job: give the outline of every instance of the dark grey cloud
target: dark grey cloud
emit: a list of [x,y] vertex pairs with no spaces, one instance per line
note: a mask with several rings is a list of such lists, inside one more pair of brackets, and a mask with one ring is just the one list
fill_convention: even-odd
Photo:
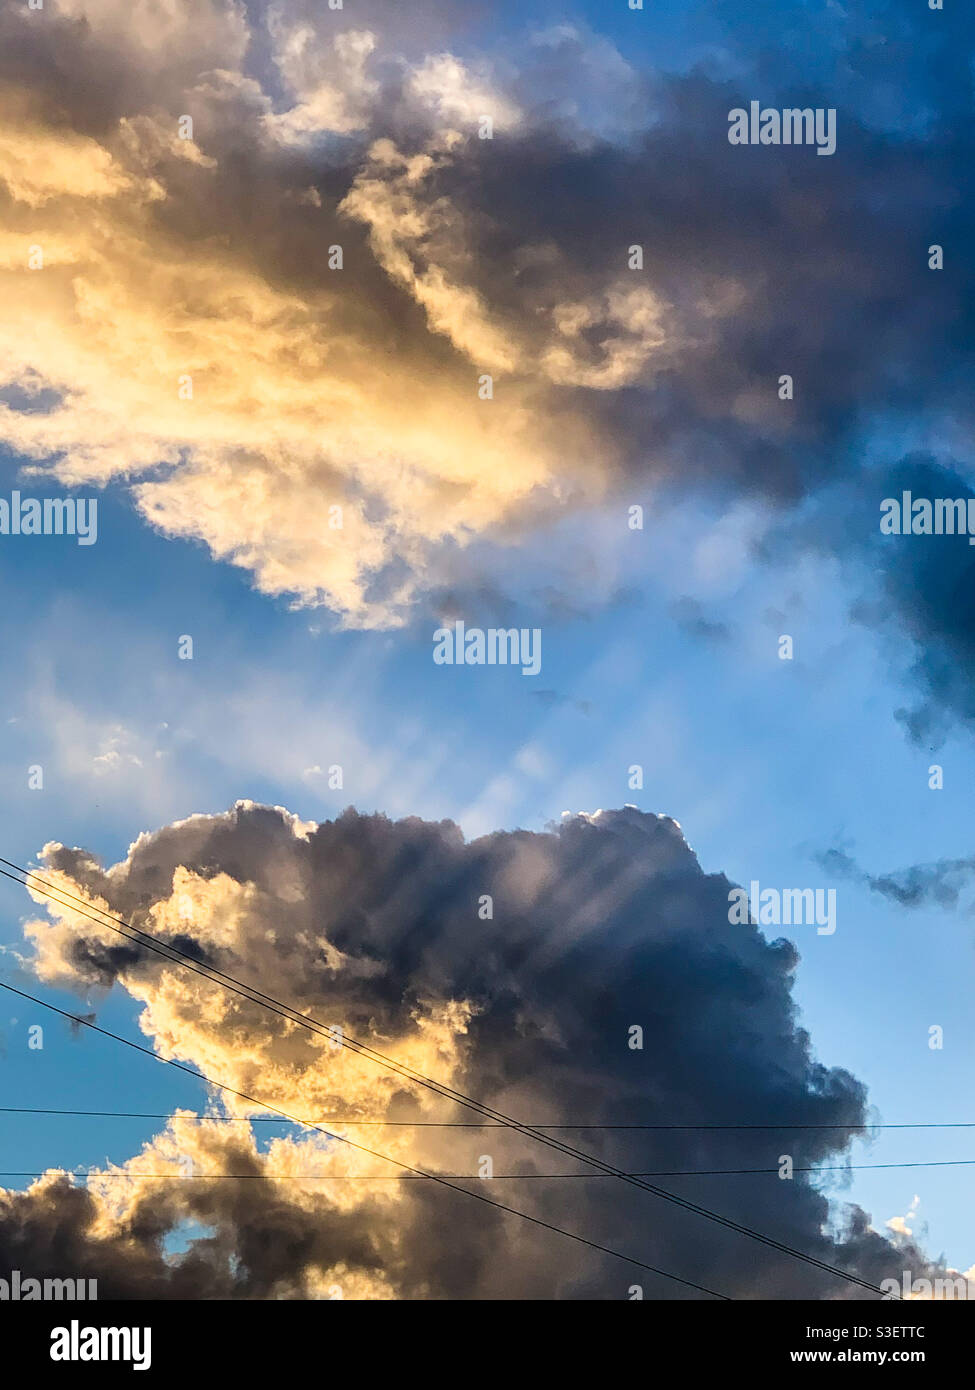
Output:
[[903,907],[910,908],[932,905],[953,909],[958,903],[962,892],[970,886],[975,868],[975,858],[942,859],[932,864],[910,866],[904,869],[880,875],[872,875],[863,870],[854,858],[845,851],[834,848],[816,855],[816,862],[832,874],[861,884]]
[[[935,746],[941,741],[949,718],[959,719],[971,728],[975,719],[975,553],[967,536],[912,535],[875,537],[873,551],[882,568],[883,595],[913,643],[914,655],[911,672],[919,697],[899,715],[914,741]],[[876,499],[877,517],[874,523],[879,529],[879,501],[889,496],[900,501],[905,490],[918,499],[974,499],[970,467],[939,462],[929,456],[914,454],[900,461],[884,479],[885,491]]]
[[968,466],[957,458],[937,458],[931,451],[914,451],[847,474],[819,492],[800,513],[784,516],[761,541],[757,558],[780,566],[802,553],[815,552],[840,562],[853,597],[848,608],[852,624],[875,630],[893,668],[906,680],[906,703],[893,711],[912,742],[935,753],[956,721],[970,729],[975,721],[975,550],[966,534],[882,534],[883,503],[888,500],[902,506],[905,492],[915,501],[955,500],[966,506],[975,498]]
[[[173,911],[191,894],[180,929],[220,969],[386,1052],[421,1045],[445,1006],[464,1008],[441,1036],[435,1069],[466,1094],[534,1122],[773,1126],[762,1130],[587,1131],[571,1138],[626,1170],[775,1168],[785,1153],[800,1167],[841,1160],[852,1138],[870,1131],[865,1089],[848,1071],[817,1062],[791,998],[796,948],[728,920],[728,879],[703,872],[674,821],[630,809],[567,818],[546,833],[498,832],[466,844],[455,824],[345,813],[333,822],[301,827],[279,810],[242,803],[224,816],[197,816],[138,839],[126,861],[105,873],[87,853],[48,846],[46,864],[135,924],[173,939]],[[112,1243],[89,1241],[87,1199],[59,1188],[7,1199],[0,1221],[0,1245],[26,1266],[66,1242],[92,1276],[101,1260],[129,1297],[177,1294],[197,1281],[240,1294],[289,1296],[313,1271],[336,1264],[376,1272],[402,1297],[624,1297],[631,1282],[645,1283],[647,1297],[680,1297],[680,1288],[534,1230],[430,1184],[412,1183],[391,1210],[371,1191],[341,1214],[325,1198],[290,1202],[280,1184],[241,1196],[230,1183],[144,1190]],[[150,1005],[141,1022],[155,1041],[274,1104],[321,1106],[317,1113],[465,1118],[394,1077],[340,1073],[315,1041],[257,1007],[181,977],[156,956],[124,961],[99,953],[97,928],[77,918],[34,929],[40,975],[84,988],[110,975]],[[857,1297],[853,1287],[613,1180],[487,1184],[489,1195],[735,1297]],[[807,1174],[668,1179],[660,1185],[874,1282],[927,1264],[919,1250],[897,1248],[854,1206],[834,1214]],[[419,1130],[407,1158],[446,1172],[476,1172],[480,1154],[493,1155],[496,1173],[572,1171],[577,1164],[503,1132]],[[161,1266],[158,1244],[180,1219],[204,1222],[214,1234]],[[225,1162],[257,1162],[241,1137]],[[628,1047],[633,1024],[643,1029],[643,1049]],[[484,894],[493,897],[493,919],[478,916]]]

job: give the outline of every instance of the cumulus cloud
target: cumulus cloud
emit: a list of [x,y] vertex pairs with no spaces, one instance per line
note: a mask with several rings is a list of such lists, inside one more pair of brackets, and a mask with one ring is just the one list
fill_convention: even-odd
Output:
[[[138,838],[123,861],[105,870],[89,853],[50,843],[42,855],[48,878],[210,965],[401,1062],[519,1118],[540,1123],[687,1125],[667,1132],[591,1131],[569,1138],[628,1171],[775,1167],[790,1152],[798,1169],[828,1161],[869,1129],[864,1088],[850,1073],[817,1062],[790,997],[795,948],[728,922],[728,880],[703,873],[675,821],[630,809],[567,816],[547,833],[497,832],[466,843],[456,825],[346,813],[333,822],[313,823],[244,801],[224,815],[194,816]],[[81,1193],[56,1174],[2,1201],[0,1241],[23,1269],[48,1251],[127,1297],[179,1295],[201,1289],[264,1297],[318,1296],[332,1282],[369,1297],[623,1297],[636,1277],[650,1297],[686,1297],[688,1291],[567,1243],[429,1182],[314,1181],[326,1174],[391,1176],[390,1166],[307,1129],[262,1147],[247,1124],[198,1123],[179,1113],[145,1150]],[[393,1127],[392,1120],[474,1119],[403,1076],[290,1023],[35,893],[49,913],[26,926],[39,979],[92,994],[118,983],[141,1007],[139,1025],[159,1057],[179,1059],[228,1086],[308,1120],[343,1116],[348,1136],[427,1171],[475,1176],[486,1154],[498,1175],[580,1171],[578,1163],[504,1130]],[[480,1183],[488,1195],[735,1297],[855,1297],[863,1291],[606,1177]],[[662,1185],[866,1279],[899,1278],[906,1257],[855,1207],[832,1208],[804,1171],[788,1182],[772,1175],[670,1179]],[[239,1097],[216,1091],[214,1113],[248,1119],[264,1111]],[[207,1231],[164,1260],[165,1237],[186,1222]],[[720,1124],[768,1124],[769,1130],[694,1129]],[[226,1173],[264,1175],[261,1181],[232,1183]],[[633,1024],[643,1028],[643,1049],[629,1046]],[[912,1269],[926,1269],[924,1254],[910,1246]],[[357,1131],[355,1119],[387,1122]],[[478,911],[488,894],[494,917]]]
[[887,1228],[896,1235],[908,1238],[912,1237],[920,1203],[920,1197],[915,1195],[907,1212],[903,1216],[897,1215],[886,1222]]

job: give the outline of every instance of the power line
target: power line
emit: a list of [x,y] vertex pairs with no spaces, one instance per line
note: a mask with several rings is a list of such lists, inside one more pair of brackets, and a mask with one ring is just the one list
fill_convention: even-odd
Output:
[[[885,1291],[869,1281],[655,1185],[629,1175],[612,1165],[546,1134],[421,1073],[403,1063],[399,1063],[367,1045],[296,1010],[210,965],[201,970],[189,955],[168,943],[164,943],[101,908],[94,907],[104,921],[91,915],[93,904],[53,885],[26,869],[0,857],[0,863],[7,864],[27,879],[37,880],[44,894],[60,906],[71,909],[128,940],[229,990],[328,1040],[380,1064],[436,1093],[489,1117],[542,1144],[585,1163],[684,1210],[697,1214],[712,1222],[882,1296]],[[31,885],[0,868],[0,873],[27,888]]]
[[566,1237],[599,1252],[611,1255],[642,1269],[725,1301],[732,1301],[729,1297],[702,1285],[675,1275],[529,1214],[457,1185],[441,1175],[428,1173],[407,1163],[369,1148],[346,1137],[298,1119],[270,1104],[226,1084],[215,1080],[175,1060],[161,1057],[153,1051],[99,1026],[85,1018],[73,1015],[45,1001],[0,981],[0,987],[35,1004],[124,1045],[164,1065],[171,1066],[197,1079],[246,1101],[274,1111],[290,1122],[304,1125],[330,1138],[420,1177],[427,1178],[455,1191],[460,1192],[504,1212],[515,1215],[535,1225]]
[[[373,1181],[390,1182],[428,1180],[443,1177],[458,1181],[543,1180],[548,1181],[570,1179],[595,1180],[615,1176],[597,1172],[565,1173],[492,1174],[489,1179],[468,1173],[431,1175],[422,1173],[386,1175],[368,1174],[299,1174],[165,1173],[78,1171],[57,1168],[34,1171],[20,1170],[0,1170],[0,1177],[42,1177],[51,1172],[63,1172],[76,1179],[118,1179],[140,1180],[144,1178],[181,1181],[188,1180],[339,1181]],[[838,1165],[793,1167],[793,1172],[857,1171],[880,1169],[905,1169],[956,1166],[975,1166],[975,1159],[948,1161],[926,1161],[852,1166]],[[656,1170],[632,1172],[628,1176],[647,1177],[658,1176],[675,1177],[750,1175],[778,1175],[778,1167],[702,1170]]]
[[[382,1054],[339,1030],[335,1030],[211,966],[201,970],[189,955],[168,943],[164,943],[103,909],[94,907],[104,921],[91,915],[93,904],[51,884],[34,873],[0,857],[0,861],[28,879],[38,882],[43,893],[60,906],[78,905],[73,910],[128,940],[225,988],[316,1034],[383,1065],[434,1092],[487,1116],[548,1147],[574,1158],[682,1209],[690,1211],[726,1228],[882,1296],[884,1290],[868,1281],[639,1178],[630,1177],[621,1169],[520,1122],[501,1112]],[[27,888],[31,885],[0,869],[1,874]]]
[[[524,1122],[536,1129],[551,1131],[571,1130],[622,1131],[712,1131],[847,1130],[854,1128],[847,1124],[701,1124],[557,1123]],[[499,1122],[366,1119],[354,1117],[323,1117],[312,1122],[363,1126],[482,1129],[510,1127]],[[80,1117],[170,1119],[172,1112],[125,1112],[119,1111],[63,1109],[40,1107],[0,1107],[0,1113],[73,1116]],[[907,1130],[922,1129],[975,1128],[975,1122],[930,1122],[869,1125],[870,1130]],[[208,1115],[183,1115],[180,1119],[193,1122],[246,1123],[286,1123],[273,1117],[263,1116],[244,1117]]]

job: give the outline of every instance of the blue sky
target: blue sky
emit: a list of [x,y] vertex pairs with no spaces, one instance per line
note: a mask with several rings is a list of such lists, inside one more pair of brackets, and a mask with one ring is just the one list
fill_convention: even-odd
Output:
[[[86,551],[61,538],[21,539],[3,550],[4,646],[10,654],[0,751],[8,793],[3,855],[27,864],[49,837],[84,846],[114,863],[137,833],[194,812],[218,812],[240,797],[284,805],[306,819],[324,819],[351,803],[364,811],[456,818],[470,837],[498,828],[540,829],[562,812],[632,803],[677,818],[705,869],[745,884],[837,886],[837,931],[785,930],[802,954],[794,994],[821,1061],[846,1067],[867,1083],[879,1123],[962,1121],[972,1051],[967,1024],[973,937],[969,908],[904,910],[854,884],[829,879],[812,860],[816,851],[843,845],[874,873],[968,853],[963,808],[974,765],[969,742],[955,737],[936,756],[909,744],[892,714],[904,696],[890,658],[871,634],[846,618],[849,596],[835,565],[806,563],[791,570],[716,576],[708,560],[728,543],[728,516],[684,515],[629,533],[623,513],[611,516],[641,596],[572,622],[544,621],[542,673],[433,666],[431,622],[383,636],[337,632],[317,614],[295,613],[252,592],[240,572],[215,566],[199,546],[154,536],[110,493],[101,501],[100,542]],[[66,1024],[47,1018],[45,1052],[27,1051],[24,1028],[38,1011],[19,1003],[5,1022],[5,1095],[9,1104],[160,1111],[200,1102],[192,1083],[96,1037],[71,1040]],[[858,1172],[837,1194],[857,1200],[880,1222],[907,1211],[917,1193],[929,1247],[965,1269],[973,1237],[965,1168]],[[3,1123],[2,1168],[15,1170],[120,1161],[159,1128],[153,1122],[10,1117]],[[899,1163],[972,1157],[967,1131],[891,1131],[852,1149],[853,1163]],[[704,642],[674,620],[672,602],[689,592],[729,635]],[[133,1002],[92,997],[101,1025],[137,1038]],[[24,895],[4,881],[4,947],[20,950]],[[701,551],[696,589],[676,559],[689,537]],[[333,793],[311,768],[342,764],[346,787]],[[776,656],[780,627],[796,639],[792,664]],[[927,789],[932,759],[945,767],[944,790]],[[44,766],[44,791],[27,791],[27,768]],[[177,638],[194,636],[193,662],[177,660]],[[511,623],[533,623],[538,609],[525,600]],[[644,791],[628,787],[628,768],[643,764]],[[927,1047],[932,1023],[944,1028],[944,1050]]]

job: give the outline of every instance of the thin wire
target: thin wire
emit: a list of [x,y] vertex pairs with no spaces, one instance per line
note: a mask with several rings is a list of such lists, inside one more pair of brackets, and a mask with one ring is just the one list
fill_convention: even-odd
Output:
[[[499,1111],[384,1055],[339,1030],[333,1029],[208,964],[205,970],[199,969],[188,955],[169,943],[160,943],[153,937],[103,909],[95,908],[108,921],[99,921],[90,914],[91,904],[49,883],[30,871],[0,857],[0,862],[10,865],[26,878],[38,880],[45,894],[60,906],[67,906],[60,898],[72,899],[84,907],[73,910],[102,926],[107,926],[125,939],[139,945],[216,983],[226,982],[223,987],[253,1003],[261,1004],[280,1016],[384,1066],[443,1096],[494,1119],[550,1148],[575,1158],[663,1200],[831,1274],[884,1297],[884,1290],[879,1286],[660,1187],[629,1175],[595,1156],[555,1139]],[[0,869],[1,874],[26,887],[30,885]]]
[[[462,1181],[603,1179],[614,1175],[596,1172],[564,1173],[492,1174],[489,1179],[475,1174],[405,1174],[387,1175],[365,1174],[299,1174],[165,1173],[77,1171],[57,1168],[36,1171],[0,1170],[0,1177],[43,1177],[49,1172],[65,1172],[71,1177],[87,1179],[120,1178],[139,1180],[143,1178],[183,1180],[208,1180],[212,1179],[282,1181],[398,1181],[433,1180],[438,1176]],[[837,1165],[793,1167],[792,1172],[859,1171],[870,1169],[901,1169],[975,1165],[974,1160],[928,1161],[854,1166]],[[657,1170],[633,1172],[630,1176],[658,1176],[677,1177],[779,1174],[778,1167],[707,1170]]]
[[724,1301],[732,1301],[729,1297],[702,1285],[675,1275],[524,1212],[457,1185],[440,1175],[427,1173],[411,1165],[369,1148],[350,1139],[299,1119],[268,1103],[212,1078],[175,1060],[161,1057],[151,1050],[98,1026],[86,1018],[73,1015],[47,1002],[0,981],[0,987],[63,1017],[124,1045],[164,1065],[171,1066],[197,1079],[246,1101],[274,1111],[293,1123],[303,1124],[324,1135],[420,1177],[428,1178],[452,1190],[463,1193],[497,1209],[517,1216],[535,1225],[562,1235],[588,1247],[623,1260],[633,1265]]
[[[525,1122],[540,1130],[680,1131],[797,1130],[849,1130],[850,1125],[800,1124],[655,1124],[571,1123],[549,1124]],[[485,1129],[510,1127],[498,1122],[454,1122],[423,1120],[408,1120],[364,1119],[348,1117],[324,1117],[313,1122],[366,1126],[453,1128]],[[0,1107],[0,1113],[122,1118],[169,1119],[172,1112],[122,1112],[118,1111],[62,1109],[39,1107]],[[924,1123],[880,1124],[867,1126],[872,1130],[975,1128],[975,1122],[934,1122]],[[188,1121],[231,1123],[285,1123],[269,1116],[242,1117],[209,1115],[182,1115],[181,1119]]]

